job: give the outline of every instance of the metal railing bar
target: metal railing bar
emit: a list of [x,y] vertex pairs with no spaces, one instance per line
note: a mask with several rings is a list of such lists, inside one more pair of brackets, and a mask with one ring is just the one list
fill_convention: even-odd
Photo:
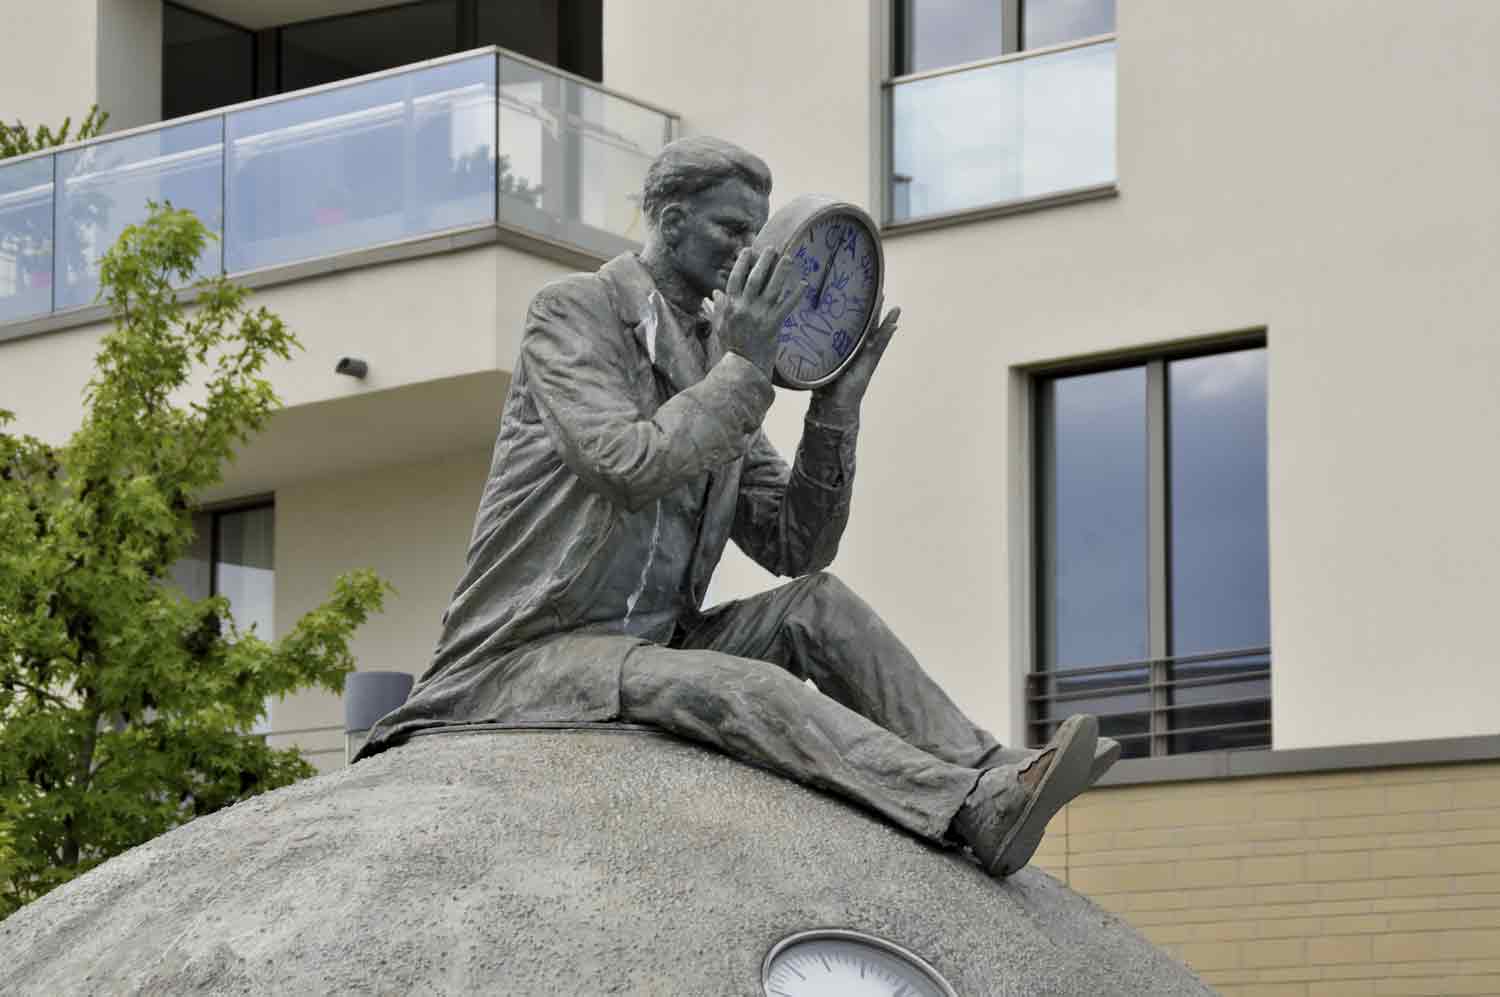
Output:
[[976,70],[1007,63],[1017,62],[1115,41],[1118,36],[1114,33],[1108,33],[1065,42],[1050,46],[1034,48],[983,59],[892,77],[883,82],[882,86],[887,89],[903,84]]
[[1170,689],[1184,689],[1237,684],[1247,682],[1270,680],[1271,670],[1264,668],[1222,676],[1202,676],[1190,678],[1168,680],[1154,685],[1148,682],[1125,685],[1100,684],[1054,693],[1030,693],[1027,700],[1035,703],[1060,702],[1150,692],[1153,688]]
[[[1109,664],[1093,666],[1055,668],[1050,671],[1058,677],[1097,674],[1130,668],[1144,670],[1157,663],[1165,663],[1171,665],[1185,665],[1248,657],[1270,657],[1271,646],[1258,646],[1239,649],[1230,649],[1176,656],[1130,660]],[[1048,672],[1030,672],[1028,677],[1045,676]]]

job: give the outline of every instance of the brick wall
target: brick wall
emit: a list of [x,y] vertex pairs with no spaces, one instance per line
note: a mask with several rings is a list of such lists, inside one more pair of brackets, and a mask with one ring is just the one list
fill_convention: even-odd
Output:
[[1129,922],[1194,968],[1208,983],[1230,997],[1370,997],[1374,995],[1500,995],[1500,762],[1101,788],[1079,798],[1054,819],[1035,862]]

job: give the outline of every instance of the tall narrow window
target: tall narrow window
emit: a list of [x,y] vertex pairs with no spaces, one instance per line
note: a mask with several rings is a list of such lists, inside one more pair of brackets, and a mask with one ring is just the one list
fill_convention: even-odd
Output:
[[1037,389],[1039,567],[1038,668],[1032,679],[1032,741],[1043,741],[1057,722],[1075,712],[1098,713],[1105,732],[1122,740],[1128,756],[1267,746],[1270,741],[1265,349],[1255,348],[1193,356],[1165,357],[1114,369],[1045,378]]
[[[274,506],[267,504],[195,514],[194,518],[195,538],[192,547],[173,565],[169,573],[171,581],[189,598],[200,599],[220,594],[229,602],[230,614],[241,633],[251,632],[265,641],[274,640]],[[271,701],[267,700],[262,717],[254,729],[254,733],[270,733]]]

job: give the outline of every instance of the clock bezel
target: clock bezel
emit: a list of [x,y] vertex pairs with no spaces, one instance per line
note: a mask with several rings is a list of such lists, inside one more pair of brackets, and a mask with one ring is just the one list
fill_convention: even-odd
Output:
[[795,945],[813,940],[826,939],[857,942],[886,952],[909,964],[915,968],[940,990],[944,997],[958,997],[956,990],[933,966],[920,956],[905,947],[877,936],[853,929],[841,928],[822,928],[798,932],[781,939],[767,952],[762,965],[762,991],[765,997],[770,997],[770,975],[776,957]]
[[876,271],[872,300],[874,305],[849,354],[831,371],[818,379],[803,381],[784,374],[778,365],[773,366],[773,384],[795,390],[811,390],[826,385],[836,379],[859,353],[867,337],[880,319],[879,311],[885,271],[883,249],[879,226],[869,214],[857,205],[824,195],[806,194],[794,198],[773,215],[755,239],[754,248],[757,253],[771,247],[781,254],[805,236],[807,230],[828,215],[841,214],[852,216],[853,220],[865,228],[874,246]]

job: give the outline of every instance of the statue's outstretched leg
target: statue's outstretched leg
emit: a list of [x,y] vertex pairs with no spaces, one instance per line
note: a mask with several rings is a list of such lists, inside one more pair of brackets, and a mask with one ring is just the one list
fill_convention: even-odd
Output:
[[[674,646],[703,648],[770,661],[814,682],[825,694],[939,758],[975,769],[1023,765],[1035,758],[1038,750],[1001,746],[991,734],[973,723],[929,676],[911,652],[868,604],[832,574],[821,571],[750,598],[715,607],[680,635]],[[1096,780],[1120,755],[1120,744],[1109,738],[1099,738],[1090,776]]]
[[1093,750],[1092,726],[1080,735],[1081,718],[1064,725],[1067,735],[1025,766],[1005,766],[982,771],[938,758],[817,691],[774,664],[705,650],[642,645],[628,654],[621,671],[621,719],[657,726],[800,781],[838,794],[869,807],[892,822],[934,842],[968,844],[992,875],[1008,875],[1029,861],[1052,814],[1088,785],[1088,762]]

